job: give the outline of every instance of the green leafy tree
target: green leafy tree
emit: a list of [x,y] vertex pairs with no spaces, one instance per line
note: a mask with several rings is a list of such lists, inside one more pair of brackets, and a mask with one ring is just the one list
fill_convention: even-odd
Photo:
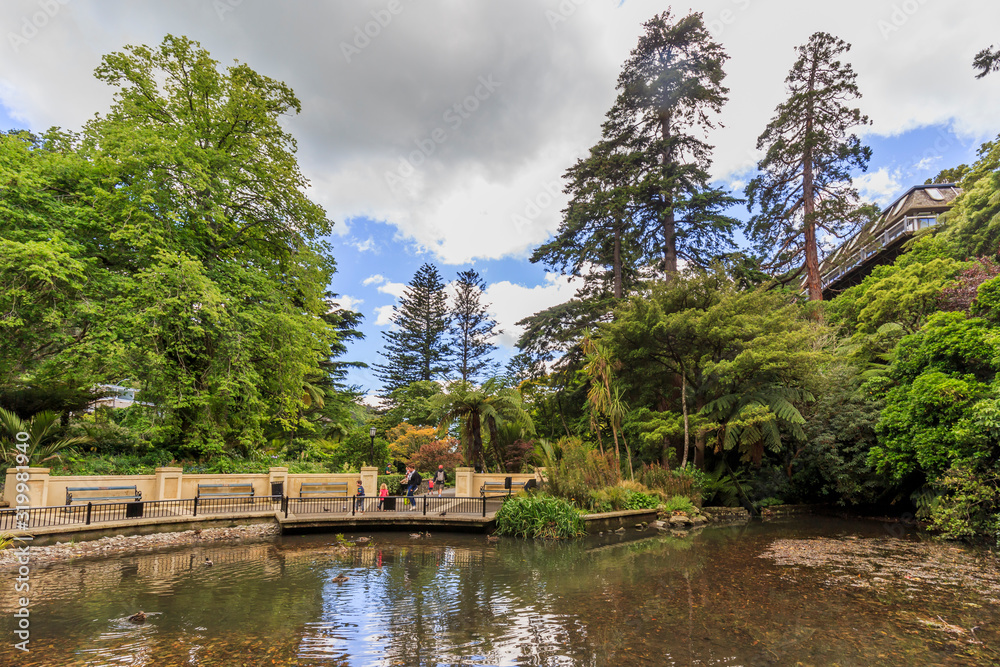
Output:
[[962,181],[963,192],[954,202],[952,209],[942,215],[940,221],[944,228],[942,235],[954,246],[956,256],[961,259],[972,256],[995,256],[1000,246],[1000,181],[1000,137],[979,147],[977,160]]
[[848,105],[860,97],[851,65],[838,59],[850,49],[849,44],[827,33],[817,31],[806,44],[796,48],[798,57],[785,81],[790,97],[778,106],[774,116],[758,139],[757,148],[766,152],[758,164],[760,172],[745,188],[749,209],[760,207],[748,225],[748,233],[769,256],[766,267],[777,273],[793,271],[787,279],[794,279],[804,268],[810,300],[822,300],[822,287],[819,267],[823,234],[843,239],[876,213],[872,207],[861,205],[851,177],[852,170],[866,170],[872,152],[850,130],[871,123],[859,110]]
[[462,381],[476,381],[495,367],[491,357],[498,349],[493,340],[502,332],[487,311],[490,304],[483,304],[482,299],[486,286],[485,282],[475,270],[469,269],[458,274],[454,299],[451,308],[450,325],[451,347],[456,369]]
[[419,268],[402,295],[398,306],[393,305],[392,328],[382,334],[386,344],[382,353],[385,363],[374,365],[376,375],[383,384],[383,390],[386,395],[413,382],[435,380],[447,374],[447,334],[449,323],[449,316],[443,282],[437,268],[430,264],[424,264]]

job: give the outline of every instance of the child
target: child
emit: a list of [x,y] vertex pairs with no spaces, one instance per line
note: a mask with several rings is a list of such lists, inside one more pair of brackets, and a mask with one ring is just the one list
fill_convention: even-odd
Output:
[[365,491],[360,478],[357,482],[356,498],[355,505],[355,510],[359,509],[362,514],[364,511],[364,501]]
[[387,484],[383,483],[380,487],[379,496],[380,499],[378,504],[378,508],[380,511],[384,511],[384,506],[385,500],[388,496],[388,491]]

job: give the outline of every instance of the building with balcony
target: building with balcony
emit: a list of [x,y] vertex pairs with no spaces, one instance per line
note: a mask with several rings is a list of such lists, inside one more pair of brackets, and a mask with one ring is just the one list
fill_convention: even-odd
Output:
[[825,258],[820,267],[821,279],[824,299],[831,299],[845,289],[858,284],[869,274],[875,266],[892,263],[903,251],[903,246],[917,231],[937,225],[938,215],[950,209],[956,197],[962,192],[956,184],[915,185],[885,209],[877,219],[868,224],[850,239]]

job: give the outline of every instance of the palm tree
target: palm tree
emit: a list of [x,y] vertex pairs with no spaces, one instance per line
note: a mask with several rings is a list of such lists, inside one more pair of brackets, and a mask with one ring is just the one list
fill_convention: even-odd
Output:
[[[13,412],[0,407],[0,439],[2,443],[0,450],[0,465],[7,467],[16,465],[18,454],[24,454],[30,463],[40,463],[59,456],[61,450],[81,444],[93,443],[93,438],[86,436],[80,436],[68,438],[56,438],[59,426],[59,414],[53,411],[38,412],[28,421],[23,420]],[[26,439],[17,437],[22,433],[26,434]]]
[[461,439],[466,465],[480,464],[486,468],[482,435],[483,425],[488,429],[494,442],[499,438],[498,425],[507,422],[521,423],[529,433],[534,431],[530,416],[524,409],[519,390],[505,386],[498,378],[491,378],[479,387],[465,381],[456,381],[447,385],[445,393],[435,396],[431,399],[438,413],[442,416],[439,428],[443,431],[456,420],[461,421]]
[[[615,453],[620,465],[619,431],[623,420],[629,409],[622,396],[622,391],[614,381],[614,371],[620,362],[613,361],[607,350],[596,341],[588,336],[582,341],[582,348],[587,360],[584,371],[591,379],[586,401],[591,406],[591,427],[597,432],[599,444],[601,444],[600,429],[594,414],[604,416],[611,426],[615,447]],[[625,444],[630,472],[630,478],[634,479],[630,450],[622,434],[622,440]],[[603,445],[601,451],[603,456]]]

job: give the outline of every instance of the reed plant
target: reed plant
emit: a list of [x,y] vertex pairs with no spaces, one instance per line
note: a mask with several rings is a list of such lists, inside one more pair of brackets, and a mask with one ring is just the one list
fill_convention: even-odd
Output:
[[517,537],[552,539],[567,539],[585,535],[585,526],[579,511],[564,499],[541,493],[533,493],[515,496],[505,501],[495,516],[498,534]]

